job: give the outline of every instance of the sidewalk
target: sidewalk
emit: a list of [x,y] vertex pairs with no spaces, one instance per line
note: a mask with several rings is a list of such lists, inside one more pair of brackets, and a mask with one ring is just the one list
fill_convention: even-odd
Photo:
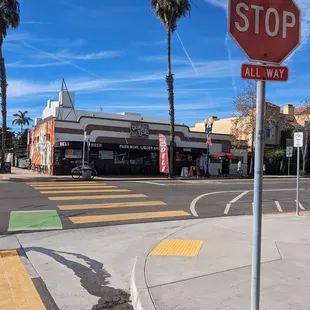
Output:
[[[30,180],[35,181],[44,180],[49,181],[53,181],[62,180],[60,181],[72,180],[71,175],[57,176],[52,176],[27,169],[23,169],[12,167],[12,174],[0,174],[0,180],[9,180],[9,179],[17,181],[28,181]],[[143,181],[163,181],[170,180],[166,177],[158,176],[153,176],[129,175],[110,175],[108,176],[101,176],[95,177],[95,181]],[[228,181],[241,180],[247,180],[251,181],[252,179],[248,177],[240,178],[236,176],[222,177],[213,176],[208,178],[202,178],[176,177],[172,180],[222,180]],[[293,179],[297,176],[271,175],[266,175],[263,179]]]
[[[28,260],[27,266],[32,268],[44,282],[52,298],[60,309],[78,310],[93,309],[132,309],[128,299],[131,298],[134,309],[141,310],[182,310],[250,310],[251,248],[252,216],[235,217],[127,225],[84,229],[23,234],[12,236],[4,236],[0,238],[0,249],[18,249],[23,251]],[[262,262],[261,310],[310,310],[310,268],[310,217],[305,214],[299,218],[293,215],[265,215],[263,223]]]

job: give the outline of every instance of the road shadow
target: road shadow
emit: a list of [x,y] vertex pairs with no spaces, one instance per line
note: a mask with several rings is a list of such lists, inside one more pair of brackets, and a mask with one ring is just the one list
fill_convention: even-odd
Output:
[[[102,263],[82,254],[60,251],[56,251],[51,249],[40,247],[29,247],[24,249],[25,253],[32,251],[44,254],[54,259],[54,260],[72,270],[74,273],[80,280],[82,287],[86,289],[88,293],[94,296],[100,297],[98,303],[92,307],[92,310],[108,309],[109,310],[129,310],[133,309],[130,303],[130,295],[125,291],[108,286],[110,283],[108,279],[111,275],[104,267]],[[86,263],[87,266],[64,257],[60,254],[71,255],[82,260]]]

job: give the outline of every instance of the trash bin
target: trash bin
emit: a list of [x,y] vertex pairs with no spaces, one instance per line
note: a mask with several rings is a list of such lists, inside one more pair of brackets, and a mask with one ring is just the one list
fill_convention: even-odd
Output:
[[92,175],[92,168],[88,167],[84,167],[82,171],[82,179],[86,180],[90,180]]

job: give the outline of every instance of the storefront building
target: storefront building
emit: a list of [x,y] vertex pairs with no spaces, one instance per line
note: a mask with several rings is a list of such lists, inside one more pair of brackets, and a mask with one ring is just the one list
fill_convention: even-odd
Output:
[[[150,174],[154,175],[159,173],[159,134],[165,135],[169,143],[169,120],[146,118],[136,113],[130,113],[112,114],[108,113],[74,110],[73,94],[60,93],[59,101],[49,101],[41,119],[36,120],[36,126],[29,133],[28,146],[29,156],[33,164],[45,166],[50,175],[65,175],[71,173],[71,169],[82,162],[83,146],[84,138],[86,146],[85,160],[95,166],[99,174],[103,175]],[[206,153],[206,134],[190,132],[189,127],[182,125],[175,125],[174,173],[180,176],[182,167],[196,165],[195,161],[201,154]],[[232,150],[230,135],[213,134],[212,139],[212,146],[210,146],[210,157],[221,152],[233,152],[236,156],[240,157],[246,166],[247,150]],[[210,173],[216,176],[221,166],[219,162],[210,162]],[[231,173],[235,173],[237,163],[231,163]],[[71,95],[70,106],[66,100]]]

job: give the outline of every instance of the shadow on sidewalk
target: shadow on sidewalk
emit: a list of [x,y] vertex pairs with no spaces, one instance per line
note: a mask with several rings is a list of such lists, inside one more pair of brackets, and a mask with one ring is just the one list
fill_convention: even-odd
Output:
[[[80,278],[80,282],[83,288],[85,288],[89,294],[100,297],[98,304],[93,306],[92,310],[106,309],[115,310],[125,310],[133,309],[130,303],[130,295],[125,291],[108,286],[110,283],[107,279],[112,276],[103,267],[102,263],[81,254],[60,251],[39,247],[29,247],[24,249],[25,253],[32,251],[44,254],[54,259],[54,260],[72,270],[77,277]],[[87,264],[87,266],[66,258],[60,254],[70,255],[82,260]]]

